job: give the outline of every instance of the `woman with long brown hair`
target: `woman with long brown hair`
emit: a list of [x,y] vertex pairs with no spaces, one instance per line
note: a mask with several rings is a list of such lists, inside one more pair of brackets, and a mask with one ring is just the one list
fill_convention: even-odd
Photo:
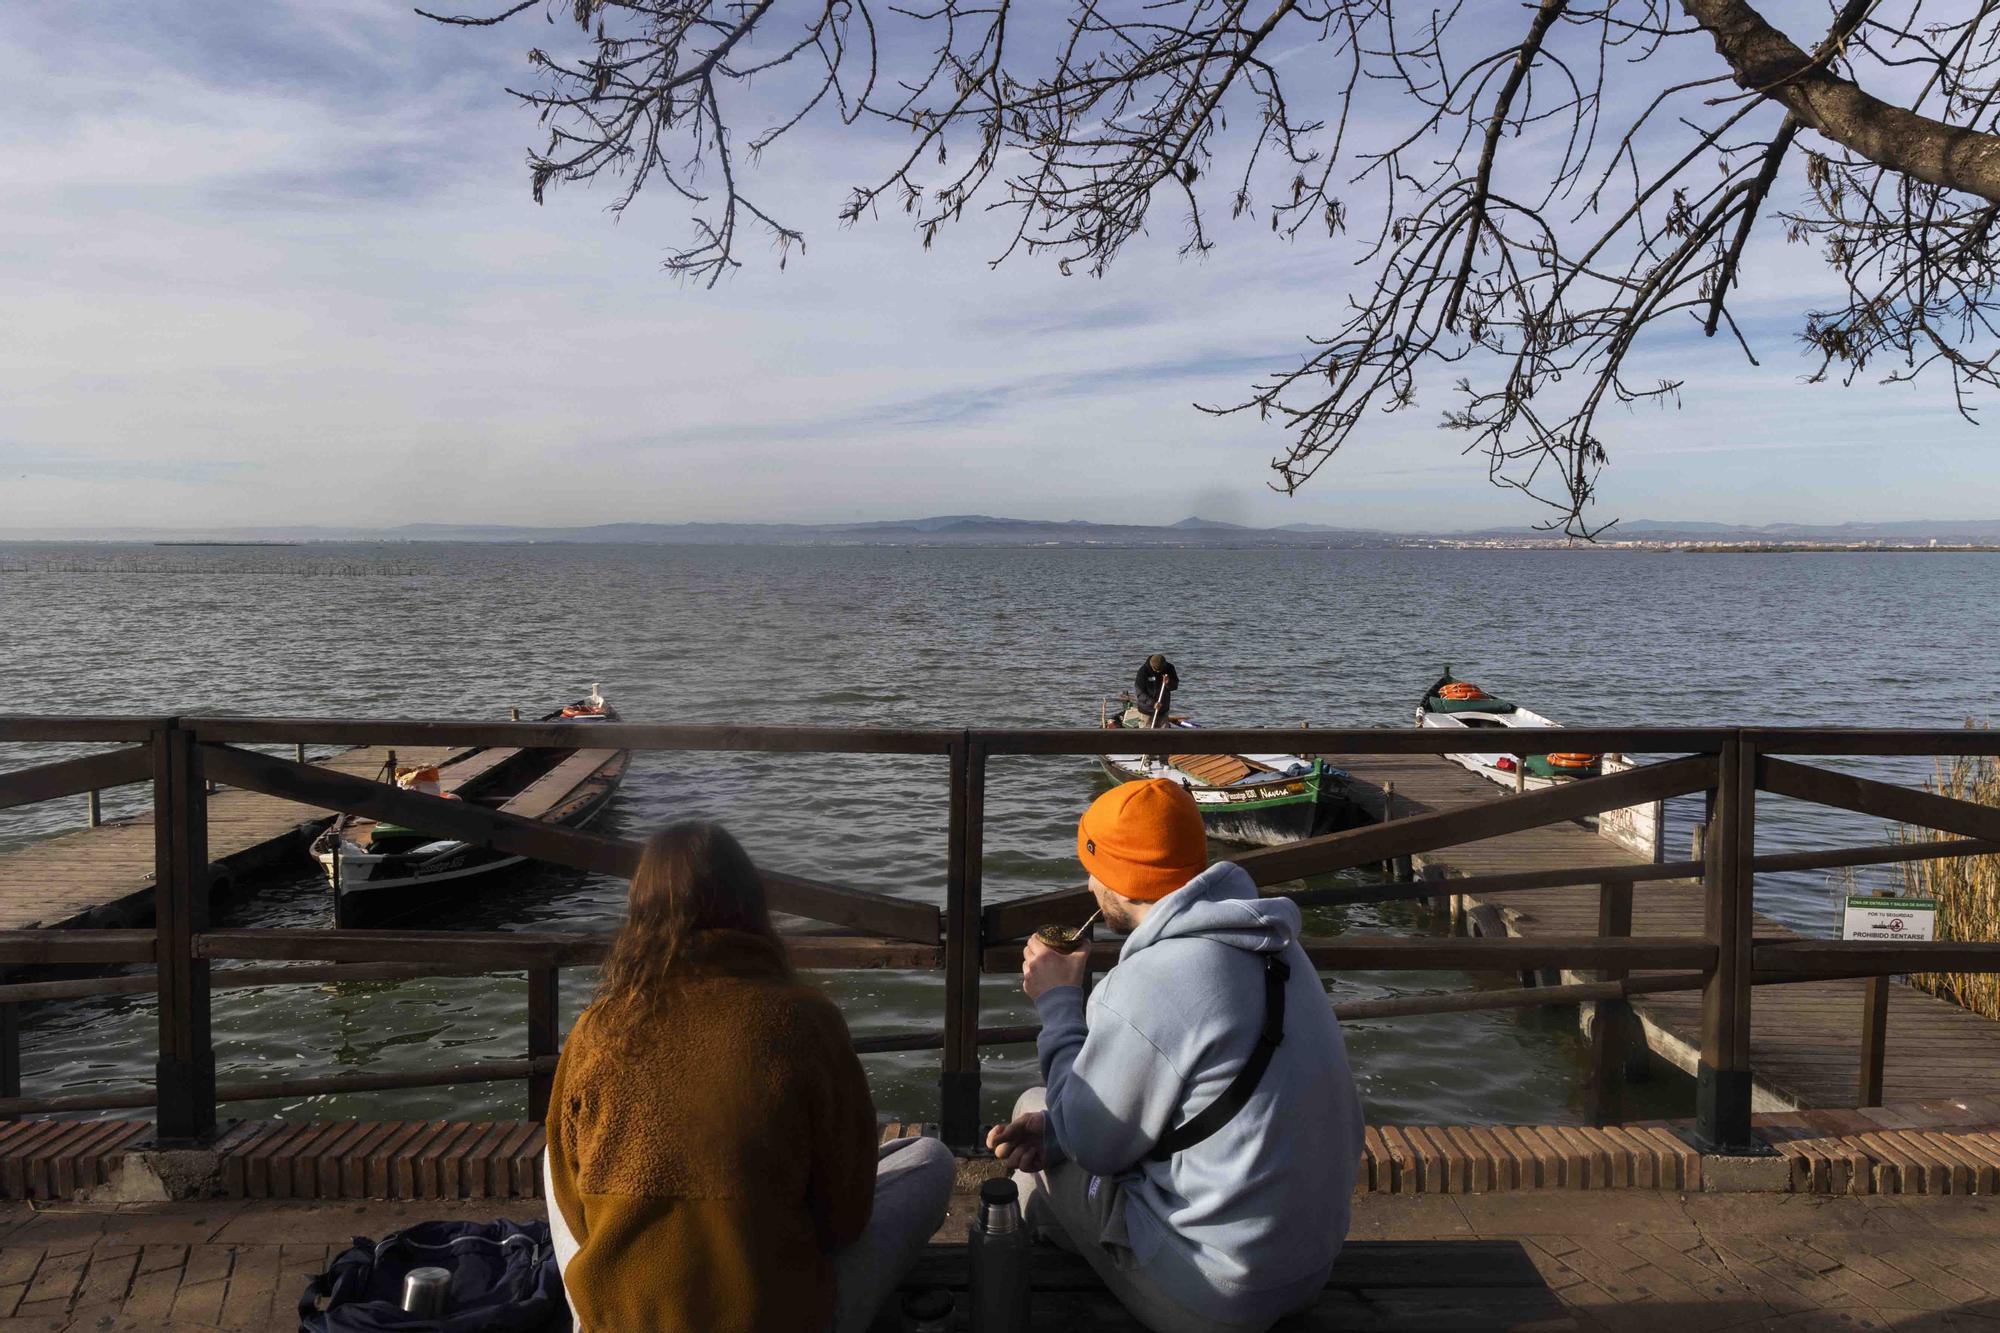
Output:
[[686,1329],[689,1333],[844,1333],[865,1328],[942,1220],[955,1174],[952,1155],[933,1139],[904,1139],[877,1148],[875,1109],[843,1020],[831,1001],[794,978],[769,917],[762,880],[741,845],[717,824],[684,822],[650,839],[631,885],[628,916],[603,969],[597,997],[579,1018],[560,1056],[547,1121],[546,1182],[558,1258],[577,1324],[588,1333]]

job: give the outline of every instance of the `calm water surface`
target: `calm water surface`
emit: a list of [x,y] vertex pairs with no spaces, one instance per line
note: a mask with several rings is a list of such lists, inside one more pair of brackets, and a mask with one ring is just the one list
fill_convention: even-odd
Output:
[[[1995,711],[2000,558],[1977,555],[1672,555],[1620,552],[1293,551],[320,545],[286,548],[0,545],[0,711],[503,717],[510,706],[533,714],[599,682],[629,720],[945,726],[1087,725],[1145,652],[1168,650],[1186,681],[1178,700],[1211,725],[1406,725],[1415,696],[1442,664],[1568,723],[1951,725]],[[678,817],[724,819],[764,864],[936,903],[943,901],[946,785],[943,761],[894,757],[640,755],[602,831],[632,837]],[[218,1065],[226,1078],[405,1068],[521,1054],[524,981],[503,977],[218,992],[215,1003]],[[1374,1118],[1560,1122],[1578,1117],[1582,1054],[1571,1014],[1553,1009],[1350,1024],[1347,1039]],[[1073,820],[1100,785],[1087,759],[997,760],[987,796],[987,894],[1027,894],[1074,882]],[[136,1086],[153,1068],[155,1016],[150,1000],[128,997],[43,1007],[29,1025],[23,1079],[30,1092]],[[471,929],[614,928],[622,909],[623,883],[552,870],[526,873],[477,901],[413,924]],[[940,976],[857,971],[820,977],[859,1035],[937,1026],[943,1009]],[[506,1084],[238,1106],[236,1114],[520,1115],[521,1088]],[[218,914],[229,925],[321,925],[328,915],[324,883],[305,865],[239,895]],[[1765,850],[1875,839],[1880,828],[1766,797],[1759,837]],[[869,1057],[879,1108],[902,1119],[935,1117],[935,1054]],[[1797,929],[1828,934],[1837,884],[1809,874],[1760,878],[1758,907]],[[1510,977],[1374,974],[1328,978],[1339,999],[1513,983]],[[1391,906],[1309,912],[1311,934],[1415,933],[1431,927],[1408,909]],[[0,850],[80,822],[80,799],[0,814]],[[1009,1046],[985,1055],[988,1115],[1034,1079],[1032,1048]],[[990,978],[984,996],[989,1025],[1032,1019],[1013,982]],[[1686,1114],[1692,1085],[1664,1072],[1642,1091],[1644,1110]],[[0,747],[0,767],[56,758],[59,747]],[[1927,762],[1856,761],[1853,767],[1913,781]],[[564,983],[567,1016],[586,1000],[592,977],[572,971]],[[1670,811],[1670,848],[1687,845],[1686,802]]]

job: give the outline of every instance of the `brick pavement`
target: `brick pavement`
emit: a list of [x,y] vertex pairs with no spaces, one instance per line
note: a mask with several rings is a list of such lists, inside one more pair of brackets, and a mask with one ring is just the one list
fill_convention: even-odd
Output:
[[[1977,1329],[2000,1333],[2000,1206],[1985,1198],[1692,1195],[1634,1190],[1613,1194],[1357,1196],[1353,1236],[1368,1239],[1519,1239],[1582,1329],[1670,1333],[1715,1329],[1774,1330]],[[280,1330],[293,1328],[292,1311],[306,1280],[356,1235],[374,1235],[424,1218],[524,1215],[534,1202],[325,1203],[229,1200],[116,1206],[11,1204],[0,1208],[0,1333],[16,1330]]]

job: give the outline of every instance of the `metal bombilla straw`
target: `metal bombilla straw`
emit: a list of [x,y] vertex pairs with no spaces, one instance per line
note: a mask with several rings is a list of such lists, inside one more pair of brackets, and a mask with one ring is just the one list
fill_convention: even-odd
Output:
[[1064,953],[1073,952],[1082,941],[1083,933],[1102,913],[1101,907],[1074,929],[1053,925],[1040,927],[1035,935],[1050,947]]

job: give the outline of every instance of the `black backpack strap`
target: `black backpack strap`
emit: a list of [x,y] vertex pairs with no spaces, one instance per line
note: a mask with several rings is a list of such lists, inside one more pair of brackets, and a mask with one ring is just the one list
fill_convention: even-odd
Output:
[[1285,990],[1291,970],[1279,952],[1265,954],[1265,1011],[1263,1024],[1250,1058],[1222,1094],[1200,1112],[1166,1132],[1147,1156],[1150,1161],[1163,1161],[1213,1135],[1240,1112],[1256,1090],[1284,1034]]

